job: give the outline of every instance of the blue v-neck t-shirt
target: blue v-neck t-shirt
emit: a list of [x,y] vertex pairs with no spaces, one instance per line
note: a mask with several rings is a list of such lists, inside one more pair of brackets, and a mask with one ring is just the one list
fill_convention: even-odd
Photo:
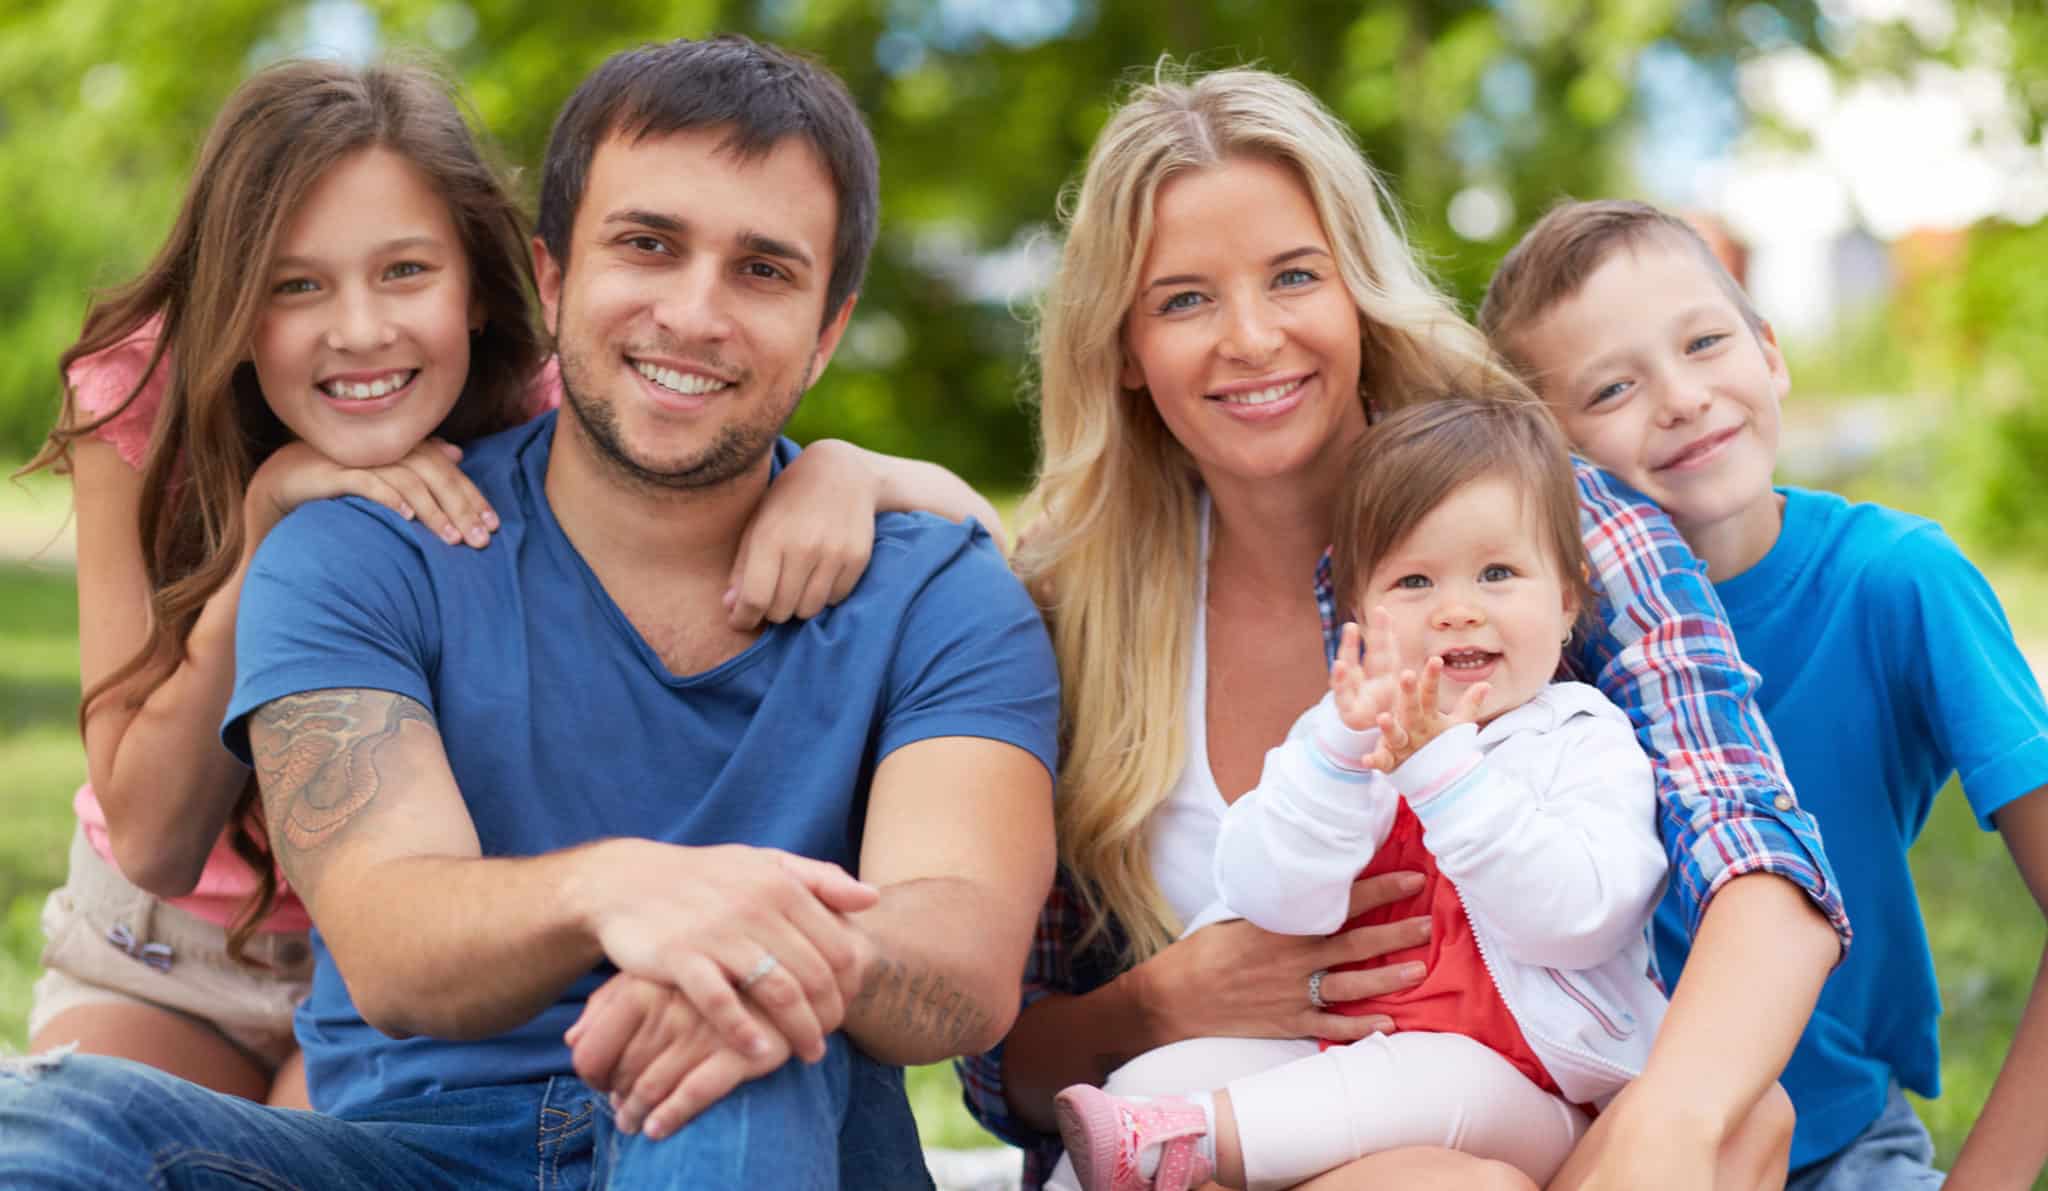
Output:
[[[312,503],[292,512],[263,541],[243,587],[237,633],[237,681],[223,737],[246,760],[246,716],[271,700],[316,689],[349,688],[397,692],[431,711],[486,857],[530,856],[612,836],[636,836],[695,846],[743,841],[856,867],[870,781],[883,758],[910,742],[951,735],[1011,743],[1054,769],[1059,694],[1053,656],[1038,613],[983,529],[919,514],[881,515],[870,566],[846,601],[807,620],[769,626],[738,655],[700,674],[673,675],[624,615],[556,523],[543,487],[556,424],[552,415],[470,445],[461,465],[499,515],[502,527],[484,550],[448,546],[418,524],[358,497]],[[315,982],[295,1021],[317,1107],[336,1113],[399,1097],[573,1075],[562,1035],[609,969],[594,970],[528,1023],[486,1041],[392,1040],[368,1025],[357,1011],[315,924]],[[797,451],[785,440],[775,450],[777,472]]]

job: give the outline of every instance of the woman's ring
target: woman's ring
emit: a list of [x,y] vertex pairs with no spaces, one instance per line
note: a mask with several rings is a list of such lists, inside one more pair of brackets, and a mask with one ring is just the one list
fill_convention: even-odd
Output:
[[754,967],[737,985],[738,992],[745,992],[780,966],[779,961],[774,955],[764,952],[761,958]]
[[1308,999],[1312,1007],[1319,1011],[1328,1010],[1332,1003],[1325,999],[1322,992],[1322,984],[1327,973],[1327,969],[1317,969],[1308,975]]

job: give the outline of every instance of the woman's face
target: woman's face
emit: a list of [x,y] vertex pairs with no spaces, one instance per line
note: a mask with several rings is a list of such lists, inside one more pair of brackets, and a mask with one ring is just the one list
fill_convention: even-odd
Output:
[[1162,185],[1156,198],[1153,241],[1139,273],[1139,292],[1125,320],[1123,386],[1146,389],[1166,426],[1189,453],[1211,488],[1226,480],[1267,480],[1341,468],[1345,454],[1365,425],[1359,389],[1360,315],[1337,272],[1337,261],[1307,190],[1291,167],[1264,158],[1239,158],[1175,176]]
[[287,225],[269,269],[251,355],[265,401],[293,435],[336,463],[364,468],[394,462],[427,437],[449,414],[467,381],[471,329],[481,323],[481,309],[472,301],[468,262],[447,206],[416,167],[392,151],[373,147],[339,161],[311,187]]

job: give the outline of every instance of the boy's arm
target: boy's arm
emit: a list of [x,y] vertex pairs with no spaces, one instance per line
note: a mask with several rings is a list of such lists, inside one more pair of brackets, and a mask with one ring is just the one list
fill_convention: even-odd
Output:
[[1352,731],[1340,719],[1333,696],[1326,694],[1282,744],[1268,751],[1258,785],[1235,801],[1224,816],[1215,849],[1214,876],[1218,897],[1231,912],[1270,932],[1295,935],[1326,935],[1338,930],[1346,919],[1351,886],[1387,836],[1398,808],[1399,794],[1384,774],[1365,767],[1362,759],[1377,746],[1378,730]]
[[[1980,1188],[2030,1188],[2048,1161],[2048,1133],[2040,1129],[2040,1106],[2048,1100],[2048,951],[2044,951],[2030,994],[2004,1063],[1981,1113],[1966,1140],[1946,1184],[1958,1191],[1976,1191]],[[2048,916],[2048,785],[1995,811],[1995,822],[2044,916]]]

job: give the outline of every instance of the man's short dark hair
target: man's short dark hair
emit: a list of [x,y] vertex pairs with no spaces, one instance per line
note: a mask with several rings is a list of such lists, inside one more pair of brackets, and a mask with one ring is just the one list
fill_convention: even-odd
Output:
[[571,95],[554,123],[543,164],[537,233],[557,261],[568,264],[572,231],[597,147],[613,135],[636,141],[701,128],[727,128],[722,148],[745,160],[761,159],[788,135],[802,136],[815,149],[835,183],[838,210],[824,316],[828,323],[860,285],[876,237],[879,201],[877,155],[869,129],[841,80],[815,62],[736,34],[697,41],[682,39],[622,51],[605,60]]

